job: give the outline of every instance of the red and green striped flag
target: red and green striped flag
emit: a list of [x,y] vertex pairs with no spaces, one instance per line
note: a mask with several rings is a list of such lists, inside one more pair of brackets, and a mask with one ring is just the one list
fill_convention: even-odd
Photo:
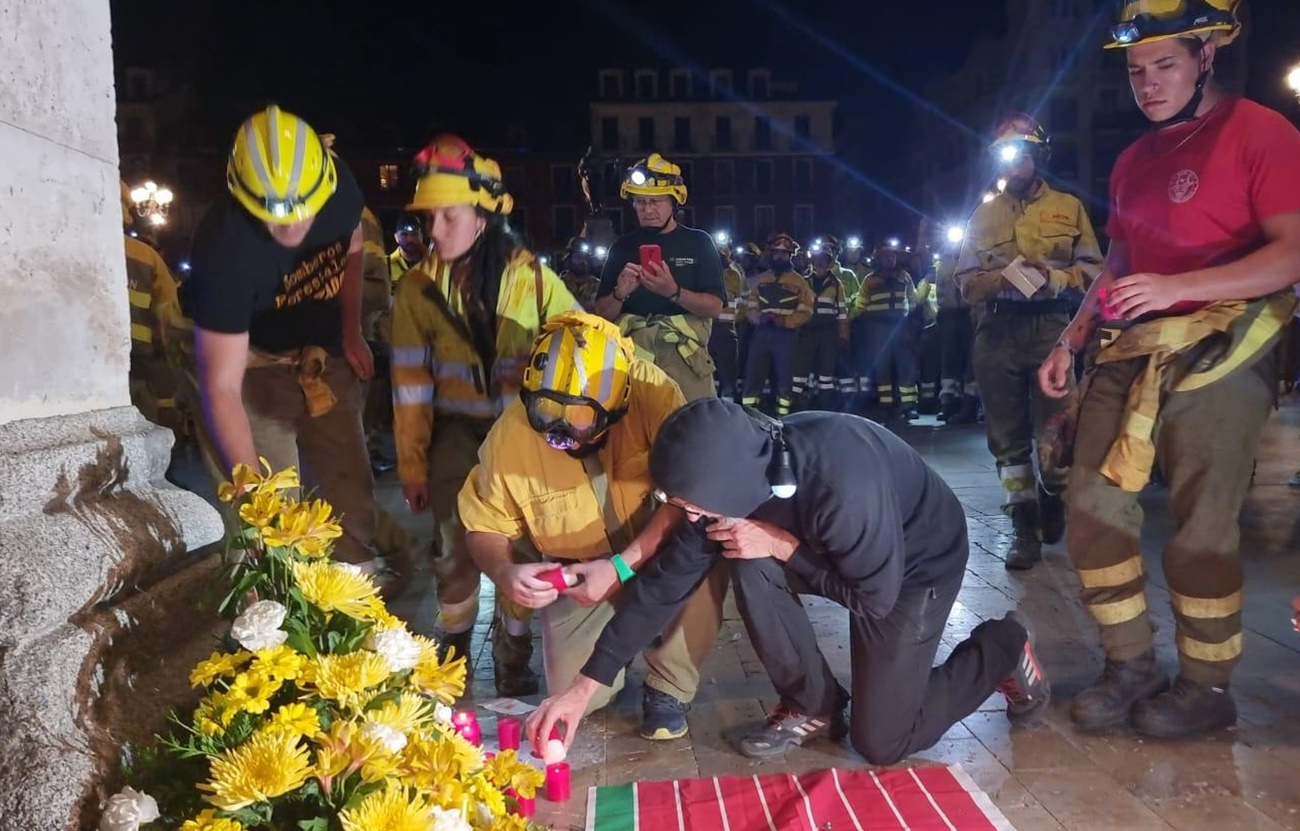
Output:
[[883,770],[832,770],[800,775],[786,774],[722,777],[633,784],[591,788],[588,805],[587,831],[1015,831],[1002,814],[959,767],[920,767]]

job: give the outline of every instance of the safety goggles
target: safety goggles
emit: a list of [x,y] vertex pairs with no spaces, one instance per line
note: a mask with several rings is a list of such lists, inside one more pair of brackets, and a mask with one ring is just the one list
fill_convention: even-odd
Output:
[[[1202,0],[1185,0],[1186,14],[1156,16],[1151,13],[1143,13],[1112,27],[1111,34],[1114,45],[1126,46],[1150,39],[1175,36],[1216,27],[1234,28],[1237,22],[1231,13],[1213,8]],[[1196,16],[1189,21],[1188,17],[1192,14]]]
[[544,390],[538,391],[524,390],[521,394],[530,426],[536,431],[543,434],[558,434],[580,441],[590,441],[605,432],[616,419],[595,401],[581,396],[571,396]]

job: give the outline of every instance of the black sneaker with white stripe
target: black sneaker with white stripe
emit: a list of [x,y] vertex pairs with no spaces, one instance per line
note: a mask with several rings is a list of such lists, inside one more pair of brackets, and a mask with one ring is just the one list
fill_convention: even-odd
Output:
[[1012,674],[997,686],[997,690],[1005,696],[1008,702],[1007,716],[1014,721],[1026,720],[1038,714],[1050,700],[1050,685],[1035,654],[1035,633],[1028,619],[1015,610],[1005,615],[1005,620],[1015,623],[1025,630],[1026,638],[1020,657]]
[[847,703],[847,695],[841,692],[840,700],[832,714],[825,716],[809,716],[780,705],[771,713],[762,729],[743,738],[740,743],[740,751],[749,758],[762,759],[780,756],[812,739],[825,735],[836,741],[847,735],[848,725],[844,710]]

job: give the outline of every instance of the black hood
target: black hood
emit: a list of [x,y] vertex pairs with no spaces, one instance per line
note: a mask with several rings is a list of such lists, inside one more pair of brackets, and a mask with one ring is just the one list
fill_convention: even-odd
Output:
[[679,498],[708,511],[735,518],[748,517],[772,496],[768,475],[773,449],[772,437],[739,404],[715,398],[706,398],[691,402],[675,412],[661,426],[650,455],[650,472],[656,487],[672,497]]

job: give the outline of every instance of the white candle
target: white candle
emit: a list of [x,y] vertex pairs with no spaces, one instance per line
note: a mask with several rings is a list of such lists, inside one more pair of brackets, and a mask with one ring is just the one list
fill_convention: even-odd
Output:
[[545,765],[550,766],[564,761],[566,757],[566,751],[563,741],[558,739],[551,739],[546,742],[543,752],[543,760]]

